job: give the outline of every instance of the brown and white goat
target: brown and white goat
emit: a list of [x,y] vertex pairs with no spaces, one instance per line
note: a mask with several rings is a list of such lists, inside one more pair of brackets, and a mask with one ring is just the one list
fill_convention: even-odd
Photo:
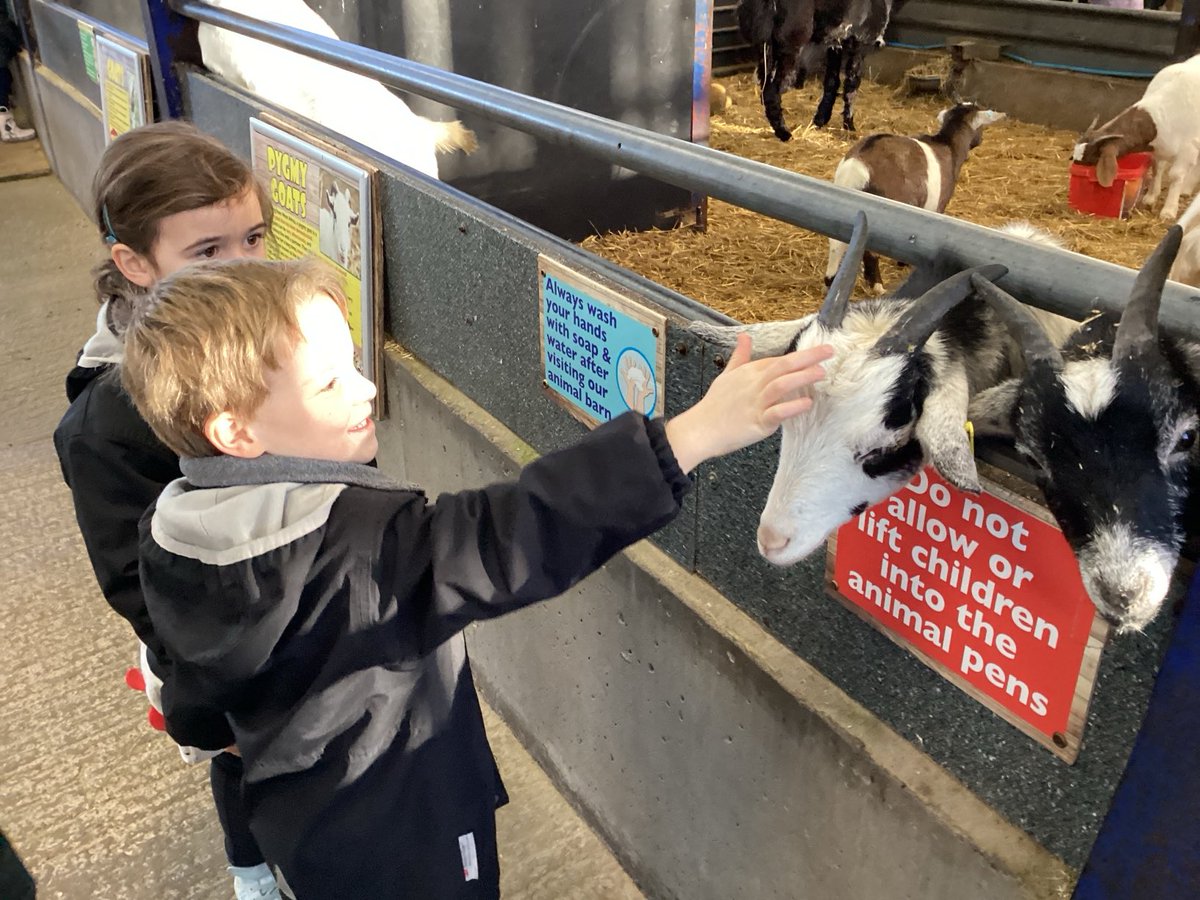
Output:
[[[873,194],[936,212],[943,212],[955,188],[960,171],[971,149],[980,144],[983,127],[1001,120],[1005,115],[966,102],[939,113],[940,130],[935,134],[904,136],[882,133],[873,134],[857,142],[838,165],[834,178],[836,185]],[[875,294],[884,292],[877,256],[867,251],[863,257],[864,276]],[[831,239],[825,283],[830,283],[845,252],[846,244]]]
[[1107,188],[1116,179],[1118,158],[1131,152],[1152,151],[1154,156],[1154,173],[1152,185],[1144,197],[1145,206],[1152,207],[1157,198],[1165,176],[1168,181],[1167,194],[1160,212],[1161,219],[1172,220],[1178,215],[1181,197],[1195,190],[1200,179],[1200,117],[1196,112],[1200,107],[1200,54],[1186,61],[1164,67],[1152,78],[1141,99],[1098,128],[1094,122],[1080,137],[1072,153],[1076,162],[1096,166],[1097,182]]

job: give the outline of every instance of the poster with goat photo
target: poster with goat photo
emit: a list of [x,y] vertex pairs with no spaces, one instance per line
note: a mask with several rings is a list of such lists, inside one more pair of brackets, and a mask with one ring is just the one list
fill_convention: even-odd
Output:
[[357,350],[360,371],[379,387],[376,416],[383,417],[381,310],[377,300],[382,291],[375,190],[376,169],[352,153],[312,135],[302,133],[283,122],[250,119],[251,148],[254,171],[267,189],[274,211],[273,225],[267,237],[267,256],[272,259],[297,259],[316,254],[334,265],[341,275],[349,303],[348,316],[350,329]]

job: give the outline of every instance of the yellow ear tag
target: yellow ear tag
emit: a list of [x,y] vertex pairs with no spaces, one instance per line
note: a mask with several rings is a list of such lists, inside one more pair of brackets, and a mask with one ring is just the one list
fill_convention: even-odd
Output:
[[966,420],[964,427],[968,436],[970,451],[973,457],[975,453],[974,434],[973,424],[970,420]]

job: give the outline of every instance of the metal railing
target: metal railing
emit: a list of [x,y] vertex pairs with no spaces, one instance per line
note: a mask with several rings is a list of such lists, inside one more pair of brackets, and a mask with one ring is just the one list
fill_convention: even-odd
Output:
[[[827,236],[848,240],[855,212],[864,210],[870,222],[869,249],[915,265],[946,262],[963,267],[999,261],[1010,270],[998,283],[1017,296],[1054,312],[1082,319],[1095,310],[1120,312],[1132,288],[1134,273],[1125,267],[1023,241],[984,227],[856,191],[566,107],[367,48],[228,12],[194,0],[170,0],[170,6],[182,15],[287,48],[551,142],[583,151],[609,162]],[[1166,328],[1200,339],[1200,291],[1171,283],[1165,291],[1160,318]]]

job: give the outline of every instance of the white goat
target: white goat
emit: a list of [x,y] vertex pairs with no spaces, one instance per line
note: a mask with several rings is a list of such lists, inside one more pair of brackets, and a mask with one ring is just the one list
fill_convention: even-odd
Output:
[[1166,274],[1179,248],[1182,230],[1174,226],[1142,267],[1121,317],[1100,314],[1082,323],[1061,349],[1050,342],[1024,306],[993,285],[978,281],[975,288],[1004,316],[1026,356],[1027,372],[976,395],[969,406],[977,434],[1009,436],[1035,469],[1046,500],[1076,556],[1085,587],[1099,611],[1122,631],[1141,629],[1156,615],[1164,600],[1186,533],[1200,526],[1200,344],[1159,333],[1158,312]]
[[[826,379],[809,389],[814,404],[807,414],[783,424],[778,470],[759,523],[759,552],[775,565],[790,565],[815,550],[837,527],[904,486],[925,463],[933,464],[948,481],[966,491],[979,491],[978,476],[965,425],[970,396],[1024,370],[1024,360],[998,314],[981,302],[959,302],[972,295],[971,276],[995,279],[1007,272],[1002,265],[985,266],[944,277],[949,268],[940,264],[916,269],[894,296],[848,303],[866,241],[866,218],[860,212],[850,244],[819,313],[798,320],[729,327],[693,323],[693,329],[706,338],[729,348],[743,330],[751,335],[755,356],[768,356],[829,342],[836,354],[825,363]],[[1036,309],[1037,314],[1061,334],[1076,326],[1075,322]],[[1024,235],[1045,244],[1057,240],[1038,228]],[[1023,230],[1020,222],[1006,230]]]
[[1179,253],[1171,270],[1170,279],[1182,283],[1200,287],[1200,226],[1200,198],[1199,193],[1176,223],[1185,231]]
[[[199,41],[205,65],[216,74],[266,100],[319,123],[431,177],[438,178],[437,151],[474,150],[478,144],[473,133],[458,122],[437,122],[415,115],[402,100],[377,81],[243,35],[202,23],[199,28]],[[330,26],[301,0],[212,0],[214,6],[269,22],[285,25],[326,37],[338,38]]]
[[740,331],[751,334],[755,356],[767,356],[824,343],[833,344],[835,355],[825,363],[826,379],[809,389],[814,404],[807,414],[784,423],[778,469],[759,524],[759,552],[775,565],[790,565],[815,550],[834,529],[902,487],[928,461],[949,481],[964,490],[979,491],[979,481],[965,426],[969,396],[1009,375],[1008,334],[985,303],[960,303],[971,294],[970,275],[996,278],[1006,273],[1004,266],[987,266],[952,275],[915,299],[887,298],[849,303],[866,240],[866,219],[860,212],[850,244],[819,313],[798,320],[723,328],[694,322],[693,329],[707,339],[731,347]]
[[1172,220],[1178,215],[1181,197],[1195,190],[1200,177],[1200,114],[1200,54],[1186,61],[1164,67],[1151,80],[1141,99],[1098,128],[1095,122],[1081,135],[1073,151],[1073,160],[1096,167],[1097,182],[1106,187],[1111,186],[1117,174],[1117,158],[1132,152],[1152,151],[1154,156],[1153,183],[1143,199],[1150,208],[1158,198],[1164,177],[1168,177],[1168,190],[1160,214],[1161,219]]
[[346,192],[339,189],[336,183],[327,191],[319,212],[319,247],[344,268],[348,268],[351,243],[351,227],[358,225],[359,213],[351,210],[350,198]]
[[[938,117],[940,128],[937,133],[907,137],[883,133],[869,135],[852,146],[836,169],[834,183],[842,187],[866,192],[936,212],[943,212],[954,191],[960,171],[970,151],[981,143],[983,128],[1004,118],[1004,114],[967,103],[942,111]],[[873,292],[881,295],[884,291],[877,257],[868,251],[863,258],[864,276]],[[826,283],[830,283],[845,250],[846,244],[830,239]]]

